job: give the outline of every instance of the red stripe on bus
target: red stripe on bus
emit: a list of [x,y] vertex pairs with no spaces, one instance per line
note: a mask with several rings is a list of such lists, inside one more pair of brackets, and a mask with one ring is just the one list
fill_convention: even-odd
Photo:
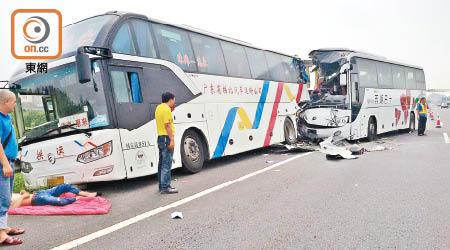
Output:
[[301,83],[300,82],[297,95],[296,100],[297,103],[299,103],[301,99],[301,97],[303,90],[303,86],[305,86]]
[[273,131],[274,126],[276,121],[278,109],[278,107],[281,97],[284,83],[280,82],[279,81],[276,95],[276,97],[274,102],[271,116],[268,129],[266,135],[264,143],[264,146],[266,146],[270,145],[271,138],[271,134]]

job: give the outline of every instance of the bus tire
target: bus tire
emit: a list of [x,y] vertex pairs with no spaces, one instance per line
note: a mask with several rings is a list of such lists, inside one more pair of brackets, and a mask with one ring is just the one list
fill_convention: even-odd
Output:
[[374,117],[369,118],[368,129],[367,137],[368,141],[374,141],[376,139],[377,129],[376,125],[376,121]]
[[205,143],[202,139],[198,134],[198,133],[193,130],[189,129],[184,134],[181,141],[181,145],[180,150],[181,154],[182,164],[184,171],[191,174],[199,172],[202,168],[205,160]]
[[409,125],[408,132],[412,132],[415,131],[415,115],[412,111],[410,114],[410,120]]
[[289,117],[286,117],[285,121],[284,122],[284,133],[285,143],[289,145],[291,145],[297,143],[297,134],[295,130],[295,127],[292,121]]

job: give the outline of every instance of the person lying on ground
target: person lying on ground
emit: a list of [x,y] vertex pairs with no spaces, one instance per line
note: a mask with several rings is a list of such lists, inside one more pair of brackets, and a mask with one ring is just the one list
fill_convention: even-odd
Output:
[[[10,208],[16,208],[24,206],[39,206],[43,205],[64,206],[70,204],[74,202],[82,197],[94,197],[98,195],[98,193],[93,193],[85,191],[82,191],[68,184],[62,184],[57,186],[50,189],[38,191],[37,193],[31,194],[22,189],[20,193],[13,193]],[[58,197],[62,194],[68,192],[78,195],[75,198],[68,198]]]

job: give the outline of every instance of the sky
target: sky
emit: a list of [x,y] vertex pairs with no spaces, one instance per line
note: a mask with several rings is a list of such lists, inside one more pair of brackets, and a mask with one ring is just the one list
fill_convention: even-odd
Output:
[[425,72],[427,88],[438,89],[450,89],[450,1],[442,0],[411,0],[407,1],[383,0],[315,0],[305,1],[301,0],[291,1],[281,0],[273,1],[238,1],[234,0],[220,1],[180,1],[176,0],[166,1],[107,0],[83,1],[56,1],[50,0],[24,1],[3,1],[0,11],[0,34],[6,34],[0,41],[0,80],[8,80],[18,65],[25,65],[25,62],[12,57],[10,48],[11,13],[17,9],[45,8],[58,9],[62,14],[63,26],[83,19],[112,10],[133,12],[176,24],[185,24],[198,28],[245,41],[262,48],[299,56],[304,59],[308,59],[308,53],[312,50],[320,48],[341,47],[368,52],[386,57],[393,60],[423,67]]

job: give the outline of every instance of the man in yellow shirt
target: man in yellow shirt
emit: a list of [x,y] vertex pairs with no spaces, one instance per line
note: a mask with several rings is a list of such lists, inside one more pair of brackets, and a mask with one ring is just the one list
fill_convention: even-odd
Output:
[[178,193],[178,190],[170,186],[171,178],[171,170],[174,146],[174,137],[175,131],[173,123],[172,111],[174,110],[175,104],[175,97],[171,92],[166,92],[162,94],[162,103],[158,105],[155,111],[155,117],[157,129],[158,136],[157,140],[159,152],[158,170],[158,174],[159,190],[161,194],[169,194]]

